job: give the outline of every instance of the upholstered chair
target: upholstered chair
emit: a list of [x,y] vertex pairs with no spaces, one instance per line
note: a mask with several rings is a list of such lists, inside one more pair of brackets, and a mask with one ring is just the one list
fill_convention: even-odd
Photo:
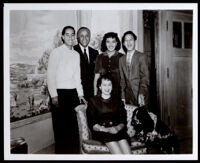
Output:
[[[106,145],[101,143],[101,142],[94,140],[92,138],[91,132],[88,126],[86,113],[87,105],[82,105],[84,104],[77,106],[75,109],[77,117],[79,130],[80,142],[80,150],[82,154],[110,154],[110,152]],[[145,154],[147,153],[147,149],[144,144],[141,143],[133,138],[133,137],[135,133],[133,128],[131,125],[131,120],[133,113],[133,111],[137,108],[135,107],[130,105],[126,105],[125,107],[127,114],[127,132],[131,139],[131,149],[133,154]]]

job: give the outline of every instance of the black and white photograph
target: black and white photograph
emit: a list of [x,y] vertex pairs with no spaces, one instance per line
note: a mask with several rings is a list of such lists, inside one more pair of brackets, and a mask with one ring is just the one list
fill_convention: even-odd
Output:
[[196,3],[93,3],[18,3],[4,3],[4,105],[4,160],[11,160],[198,160],[198,155],[198,31],[198,9]]

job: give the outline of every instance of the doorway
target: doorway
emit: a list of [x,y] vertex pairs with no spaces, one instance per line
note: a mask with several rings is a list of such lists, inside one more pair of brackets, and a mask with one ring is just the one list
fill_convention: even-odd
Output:
[[180,142],[185,142],[180,144],[184,149],[185,147],[184,153],[192,153],[192,112],[193,114],[192,105],[192,25],[192,12],[188,11],[158,11],[158,17],[155,18],[155,23],[156,25],[154,29],[156,29],[155,36],[155,61],[156,69],[157,85],[159,97],[160,116],[163,121],[175,132]]

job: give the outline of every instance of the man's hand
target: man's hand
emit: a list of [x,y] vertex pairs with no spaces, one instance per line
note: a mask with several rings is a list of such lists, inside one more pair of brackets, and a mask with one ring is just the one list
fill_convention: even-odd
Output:
[[87,102],[84,98],[83,96],[79,96],[79,98],[80,104],[85,103],[83,104],[87,104]]
[[144,106],[145,104],[144,95],[143,94],[139,94],[138,98],[138,102],[139,106]]
[[57,108],[59,106],[58,101],[58,96],[54,97],[52,97],[52,104],[56,106]]

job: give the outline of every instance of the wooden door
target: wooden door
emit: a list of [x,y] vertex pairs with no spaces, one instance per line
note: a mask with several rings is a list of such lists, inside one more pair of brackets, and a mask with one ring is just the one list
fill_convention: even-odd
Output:
[[192,14],[187,14],[175,12],[168,12],[168,33],[167,35],[168,47],[170,55],[170,65],[168,75],[170,75],[170,83],[172,84],[171,91],[170,96],[171,94],[170,111],[170,117],[171,125],[178,134],[183,132],[185,136],[192,136]]
[[161,52],[160,50],[161,59],[160,64],[161,82],[160,88],[162,96],[161,98],[162,104],[161,108],[162,110],[162,117],[165,122],[167,122],[168,126],[175,131],[178,136],[192,137],[192,13],[188,13],[171,11],[165,11],[160,14],[160,29],[161,33],[160,37],[161,43]]

